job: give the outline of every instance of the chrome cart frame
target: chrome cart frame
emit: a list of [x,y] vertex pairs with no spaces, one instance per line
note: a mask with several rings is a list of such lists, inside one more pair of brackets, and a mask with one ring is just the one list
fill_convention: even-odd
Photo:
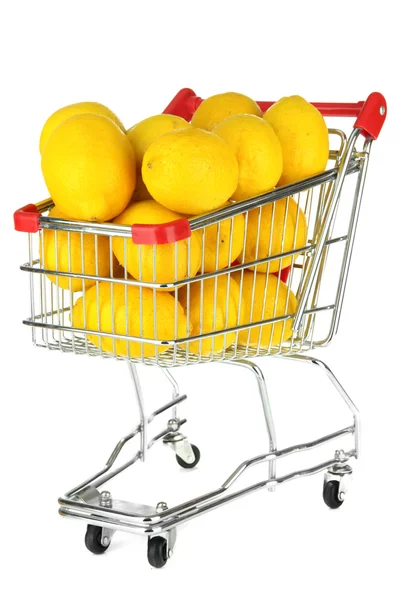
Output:
[[[217,241],[221,235],[221,222],[230,220],[232,232],[235,217],[243,214],[247,224],[251,211],[259,210],[256,244],[263,233],[261,225],[262,210],[270,205],[274,216],[276,201],[285,199],[284,232],[288,218],[289,198],[296,198],[295,241],[299,220],[300,205],[302,201],[309,226],[306,244],[291,250],[272,253],[237,262],[232,261],[232,234],[229,243],[229,265],[218,269],[218,249],[215,270],[178,277],[178,257],[175,261],[175,277],[173,281],[159,282],[156,276],[157,240],[154,244],[154,275],[152,280],[131,279],[125,266],[124,274],[114,275],[112,248],[110,244],[110,276],[101,276],[98,268],[99,238],[108,236],[111,244],[116,237],[123,238],[125,259],[129,250],[130,238],[138,237],[140,261],[144,251],[143,230],[109,223],[92,223],[55,218],[44,214],[53,205],[51,200],[25,207],[15,213],[15,229],[29,233],[29,261],[20,268],[30,273],[31,316],[23,322],[31,327],[35,345],[63,351],[117,358],[127,363],[134,387],[140,418],[138,425],[118,442],[105,465],[99,472],[59,498],[60,514],[87,522],[86,545],[93,553],[102,553],[107,549],[116,530],[148,535],[148,559],[153,567],[163,567],[172,554],[178,525],[242,496],[263,488],[274,491],[277,486],[297,478],[324,472],[323,499],[330,508],[337,508],[343,503],[352,473],[350,459],[359,458],[360,420],[357,408],[326,363],[303,353],[329,344],[338,330],[372,141],[377,138],[386,116],[386,104],[382,95],[374,92],[366,101],[355,104],[315,104],[325,116],[356,116],[357,120],[349,137],[336,128],[329,132],[339,143],[339,147],[330,153],[332,168],[318,175],[192,219],[187,223],[177,222],[177,229],[187,228],[187,249],[190,265],[190,235],[196,231],[203,235],[203,263],[204,259],[204,233],[209,226],[217,226]],[[180,430],[187,421],[179,416],[179,406],[187,397],[180,390],[169,368],[207,362],[236,365],[252,372],[257,381],[268,437],[268,452],[243,461],[218,489],[173,507],[163,502],[150,506],[118,500],[103,486],[138,461],[146,461],[147,452],[160,440],[175,452],[178,463],[185,468],[194,468],[200,460],[200,452]],[[186,336],[179,336],[175,325],[175,335],[165,339],[157,335],[156,294],[162,289],[170,291],[175,303],[175,316],[178,309],[178,287],[204,284],[205,280],[228,277],[227,308],[230,280],[237,273],[242,291],[244,270],[266,267],[268,281],[271,261],[279,261],[278,279],[283,280],[283,264],[289,260],[288,289],[296,287],[297,309],[291,312],[287,298],[284,312],[267,315],[241,321],[241,294],[239,298],[237,320],[221,329],[214,327],[207,331],[200,323],[200,331],[194,335],[187,326]],[[278,449],[273,418],[265,380],[261,369],[249,359],[267,355],[313,365],[324,372],[352,414],[351,425],[312,441]],[[140,335],[128,330],[128,314],[126,331],[121,333],[112,319],[110,330],[101,325],[99,286],[102,282],[111,286],[111,307],[113,302],[113,285],[124,285],[126,299],[130,287],[140,289]],[[147,414],[135,363],[158,366],[172,385],[172,399],[152,413]],[[346,451],[339,445],[330,460],[284,474],[277,474],[277,463],[281,458],[313,449],[343,437],[352,438]],[[63,231],[67,235],[68,265],[51,268],[43,261],[45,231],[53,231],[56,246]],[[189,119],[201,101],[192,90],[183,89],[164,111]],[[154,335],[144,334],[142,288],[150,288],[154,298]],[[234,489],[243,473],[259,463],[268,463],[268,478],[239,489]],[[85,305],[86,283],[78,293],[73,287],[74,280],[90,282],[96,291],[95,302],[98,326],[94,327]],[[344,184],[353,176],[352,201],[348,203],[344,229],[338,235],[335,231]],[[323,299],[330,249],[341,247],[336,276],[329,279],[334,285]],[[85,235],[95,239],[96,272],[85,272],[83,252]],[[70,247],[73,233],[81,238],[82,270],[73,269]],[[171,414],[164,428],[150,439],[149,424],[170,410]],[[134,439],[140,444],[126,463],[116,467],[122,449]],[[77,292],[83,302],[82,319],[78,326],[72,318]],[[232,341],[217,352],[215,342],[221,336]],[[41,257],[35,260],[33,241],[38,235]],[[266,325],[271,333],[267,344],[260,342]],[[257,344],[250,341],[252,330],[260,332]],[[285,326],[291,324],[292,336],[284,338]],[[317,325],[324,314],[328,316],[319,333]],[[211,339],[210,349],[202,354],[202,345]],[[274,338],[274,329],[281,323],[280,338]],[[60,278],[68,278],[68,286],[61,290]],[[366,137],[361,149],[356,147],[361,135]],[[272,103],[259,102],[261,109],[266,110]],[[193,342],[198,342],[200,350],[193,353]],[[247,331],[247,342],[239,335]],[[182,236],[170,243],[180,244]],[[41,341],[37,336],[37,330],[43,332]],[[112,340],[105,349],[104,339]]]

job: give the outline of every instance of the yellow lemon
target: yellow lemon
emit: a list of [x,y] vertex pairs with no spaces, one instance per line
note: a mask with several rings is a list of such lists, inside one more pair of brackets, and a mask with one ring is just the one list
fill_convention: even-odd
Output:
[[283,171],[278,185],[286,185],[317,174],[325,170],[329,155],[329,139],[327,126],[321,114],[315,107],[299,96],[292,96],[283,98],[270,107],[264,115],[264,119],[273,127],[281,143],[283,158]]
[[[57,230],[43,229],[43,243],[39,246],[41,262],[46,270],[51,270],[106,277],[110,277],[110,248],[108,236],[85,234]],[[95,284],[95,280],[85,280],[78,278],[63,276],[47,275],[49,279],[60,287],[74,292],[82,290],[84,284],[88,288]],[[67,218],[55,207],[49,212],[49,217],[64,219]]]
[[[198,281],[183,287],[179,291],[179,299],[192,325],[192,336],[219,331],[238,325],[238,311],[239,287],[232,277],[223,275],[207,279],[202,282]],[[219,334],[206,338],[201,341],[196,341],[189,343],[189,353],[205,356],[220,352],[235,342],[236,332],[225,334]]]
[[132,202],[144,200],[151,199],[151,196],[144,183],[140,172],[137,172],[136,177],[136,184],[134,193],[132,197]]
[[124,210],[132,197],[136,181],[136,172],[134,151],[127,137],[116,124],[106,117],[92,114],[84,114],[71,117],[59,125],[53,132],[44,148],[42,156],[42,169],[45,181],[54,203],[67,217],[91,221],[105,221],[111,219]]
[[138,171],[142,170],[141,169],[144,155],[149,146],[162,135],[174,130],[191,127],[190,123],[180,117],[167,114],[160,114],[145,119],[135,125],[128,130],[127,135],[134,149]]
[[[124,265],[133,278],[144,282],[171,283],[195,275],[200,268],[201,258],[201,246],[198,234],[194,231],[189,241],[185,239],[175,243],[155,245],[136,244],[130,239],[126,239],[126,259],[124,238],[114,237],[112,243],[114,252],[120,264]],[[158,224],[171,222],[182,218],[182,216],[162,206],[152,199],[131,203],[127,209],[114,219],[114,223],[126,225],[141,224]],[[170,287],[164,290],[169,291]]]
[[62,108],[53,113],[47,120],[42,130],[40,138],[40,152],[41,154],[52,132],[64,121],[70,117],[75,115],[87,113],[101,115],[107,117],[117,124],[124,133],[125,131],[124,126],[118,118],[112,111],[102,104],[95,102],[81,102],[69,105]]
[[[304,213],[292,197],[280,200],[249,211],[248,215],[246,241],[240,260],[243,264],[272,256],[304,247],[307,240],[307,225]],[[268,263],[264,263],[257,266],[257,271],[267,273],[269,263],[269,272],[273,273],[278,271],[280,267],[280,259],[274,259]],[[281,266],[284,268],[292,264],[292,256],[282,258]]]
[[[73,308],[71,321],[73,327],[89,329],[95,331],[146,338],[151,340],[170,341],[188,336],[191,332],[187,330],[187,319],[180,304],[170,294],[160,294],[145,288],[140,289],[135,286],[105,282],[101,282],[96,286],[90,288],[76,303]],[[106,353],[114,353],[114,344],[116,354],[120,356],[128,356],[136,358],[155,356],[164,352],[171,347],[167,344],[161,345],[117,339],[113,343],[113,338],[89,334],[87,339]]]
[[231,198],[238,201],[256,196],[269,191],[275,187],[282,174],[282,152],[280,142],[271,125],[261,118],[253,115],[234,115],[222,121],[213,129],[214,133],[225,140],[234,152],[239,164],[239,181],[238,186]]
[[250,98],[242,94],[234,92],[228,92],[211,96],[203,101],[196,110],[192,118],[191,122],[193,126],[210,131],[220,122],[230,116],[240,114],[251,114],[261,117],[262,113],[257,103]]
[[[274,275],[268,275],[261,273],[244,270],[242,274],[237,272],[232,275],[239,286],[242,277],[242,300],[241,315],[243,324],[249,324],[264,320],[280,317],[295,313],[297,306],[297,299],[287,285],[281,281]],[[267,348],[271,345],[276,346],[290,338],[292,334],[292,327],[293,319],[282,321],[239,331],[238,341],[240,345],[255,347]]]
[[214,272],[212,271],[223,269],[233,263],[243,250],[245,227],[245,220],[242,213],[237,216],[223,220],[218,223],[208,226],[203,229],[198,231],[203,246],[204,244],[204,257],[203,264],[204,272]]
[[164,206],[181,214],[198,215],[220,207],[230,198],[235,191],[238,183],[238,164],[233,152],[226,142],[212,133],[194,128],[187,128],[164,134],[151,144],[144,156],[142,170],[143,181],[152,197]]

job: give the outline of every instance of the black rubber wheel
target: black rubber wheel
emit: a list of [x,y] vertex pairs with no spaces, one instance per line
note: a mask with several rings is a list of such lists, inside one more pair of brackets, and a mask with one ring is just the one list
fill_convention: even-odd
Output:
[[179,465],[184,468],[189,469],[193,468],[199,463],[201,456],[199,448],[193,444],[191,444],[192,450],[195,456],[195,459],[193,463],[189,463],[185,462],[182,458],[177,455],[176,454],[176,459]]
[[335,480],[331,480],[324,483],[323,494],[323,499],[325,503],[329,508],[333,509],[337,509],[343,504],[343,500],[339,500],[339,481]]
[[109,546],[104,546],[101,541],[102,535],[102,528],[98,526],[94,525],[88,525],[85,537],[85,544],[87,549],[94,554],[102,554],[107,550]]
[[160,568],[164,567],[168,560],[167,549],[167,540],[163,537],[158,536],[148,539],[148,552],[147,550],[148,561],[152,567],[156,568]]

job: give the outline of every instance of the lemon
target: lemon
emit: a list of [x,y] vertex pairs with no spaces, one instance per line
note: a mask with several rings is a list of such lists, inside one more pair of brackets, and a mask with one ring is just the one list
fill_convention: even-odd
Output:
[[[179,299],[192,325],[192,336],[223,330],[238,325],[238,313],[239,287],[232,277],[225,275],[206,279],[202,282],[198,281],[183,287],[179,291]],[[205,356],[223,351],[236,341],[236,332],[216,335],[199,341],[189,342],[188,349],[190,353]]]
[[239,167],[239,181],[238,186],[231,198],[238,201],[253,197],[269,191],[275,187],[282,174],[282,152],[280,142],[271,125],[261,118],[253,115],[234,115],[222,121],[213,129],[214,133],[224,139],[232,149],[238,161]]
[[[107,282],[102,282],[86,291],[85,297],[79,298],[73,308],[71,321],[73,327],[89,329],[95,331],[146,338],[152,340],[169,341],[187,336],[191,333],[187,329],[187,319],[180,304],[170,294],[160,294],[145,288],[140,289],[131,285],[119,284],[111,284]],[[169,344],[157,345],[149,343],[121,340],[110,337],[88,334],[88,340],[98,347],[104,352],[113,353],[115,343],[115,353],[120,356],[129,356],[134,358],[153,357],[164,352],[170,348]]]
[[[287,285],[281,281],[274,275],[268,275],[261,273],[244,270],[243,273],[236,272],[231,275],[241,288],[242,297],[241,318],[243,323],[249,324],[286,315],[295,313],[297,306],[297,299]],[[255,347],[267,348],[271,345],[276,346],[290,338],[292,334],[292,327],[293,319],[282,321],[239,331],[238,341],[240,345]]]
[[225,93],[214,95],[206,99],[199,105],[192,118],[191,122],[193,126],[210,131],[220,122],[228,117],[238,114],[251,114],[261,117],[262,113],[257,103],[250,98],[242,94],[233,92]]
[[107,117],[117,124],[124,133],[125,131],[124,126],[118,118],[112,111],[102,104],[95,102],[81,102],[69,105],[62,108],[53,113],[47,120],[42,130],[40,138],[40,153],[42,154],[44,148],[52,132],[64,121],[70,117],[75,115],[88,113],[100,115]]
[[143,200],[152,199],[152,198],[143,181],[141,174],[141,172],[137,172],[136,177],[136,181],[135,190],[132,197],[132,201],[139,201]]
[[124,210],[131,198],[135,187],[136,179],[135,157],[133,149],[127,137],[116,124],[106,117],[92,114],[84,114],[71,117],[59,125],[53,132],[44,148],[42,156],[42,170],[47,187],[56,206],[68,217],[79,220],[104,221],[111,219]]
[[212,133],[194,128],[187,128],[164,134],[151,144],[144,156],[142,170],[143,181],[152,197],[164,206],[181,214],[198,215],[220,207],[230,198],[235,191],[238,183],[238,164],[233,152],[226,142]]
[[140,172],[144,155],[149,146],[162,135],[174,130],[191,127],[190,123],[180,117],[167,114],[160,114],[145,119],[135,125],[128,130],[127,135],[134,149],[138,171]]
[[283,171],[278,185],[286,185],[317,174],[325,170],[329,155],[329,139],[327,126],[320,112],[303,98],[297,95],[289,97],[284,97],[269,108],[264,115],[264,119],[271,124],[281,143],[283,158]]
[[[292,197],[280,200],[249,211],[248,215],[246,241],[240,260],[243,264],[304,247],[307,240],[307,223],[304,213]],[[273,273],[278,271],[280,267],[284,268],[292,264],[292,255],[281,259],[275,259],[257,266],[257,272],[267,272],[269,263],[269,272]]]
[[245,227],[245,220],[242,213],[237,216],[223,220],[218,223],[208,226],[201,230],[197,230],[201,238],[202,246],[204,245],[204,255],[203,264],[204,272],[210,272],[223,269],[233,263],[243,250]]
[[[110,248],[108,236],[85,234],[57,230],[43,229],[43,244],[39,245],[40,256],[44,269],[96,276],[109,277],[110,273]],[[75,278],[64,276],[49,275],[47,277],[61,288],[74,292],[82,290],[84,284],[86,289],[95,284],[95,280]],[[64,219],[67,218],[55,206],[49,213],[49,217]]]
[[[175,243],[155,245],[137,245],[130,239],[126,239],[126,258],[125,254],[125,238],[114,237],[112,242],[113,250],[120,264],[124,265],[133,278],[144,282],[171,283],[195,275],[200,268],[201,258],[201,246],[198,234],[194,231],[189,241],[185,239]],[[114,223],[126,225],[141,224],[157,224],[171,222],[182,218],[182,216],[164,207],[151,199],[132,203],[119,216],[114,219]]]

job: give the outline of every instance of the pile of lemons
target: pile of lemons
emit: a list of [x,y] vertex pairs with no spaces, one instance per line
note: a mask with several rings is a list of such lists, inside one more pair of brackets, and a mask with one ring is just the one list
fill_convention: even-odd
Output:
[[[126,130],[116,115],[104,105],[92,102],[77,103],[57,110],[45,123],[40,138],[42,173],[55,206],[49,215],[61,219],[122,224],[159,224],[200,215],[259,195],[324,171],[329,157],[328,129],[319,111],[300,96],[285,97],[274,104],[263,115],[257,103],[245,95],[230,92],[209,97],[199,105],[190,123],[178,116],[163,114],[150,117]],[[296,296],[273,273],[291,264],[292,256],[260,264],[257,268],[209,278],[181,287],[176,293],[129,285],[62,276],[48,275],[54,284],[73,292],[86,291],[75,303],[72,313],[72,326],[102,332],[168,341],[243,325],[296,312]],[[307,219],[293,198],[286,198],[193,232],[190,239],[168,244],[138,246],[128,239],[105,236],[44,230],[40,249],[42,265],[48,270],[117,278],[127,277],[144,282],[168,283],[226,268],[236,261],[243,264],[302,248],[307,240]],[[262,347],[279,344],[292,336],[291,319],[286,321],[197,340],[188,344],[188,352],[207,356],[229,347],[237,338],[239,344]],[[92,335],[88,339],[104,351],[136,357],[155,356],[156,345]],[[158,354],[170,348],[165,344],[157,347]]]

